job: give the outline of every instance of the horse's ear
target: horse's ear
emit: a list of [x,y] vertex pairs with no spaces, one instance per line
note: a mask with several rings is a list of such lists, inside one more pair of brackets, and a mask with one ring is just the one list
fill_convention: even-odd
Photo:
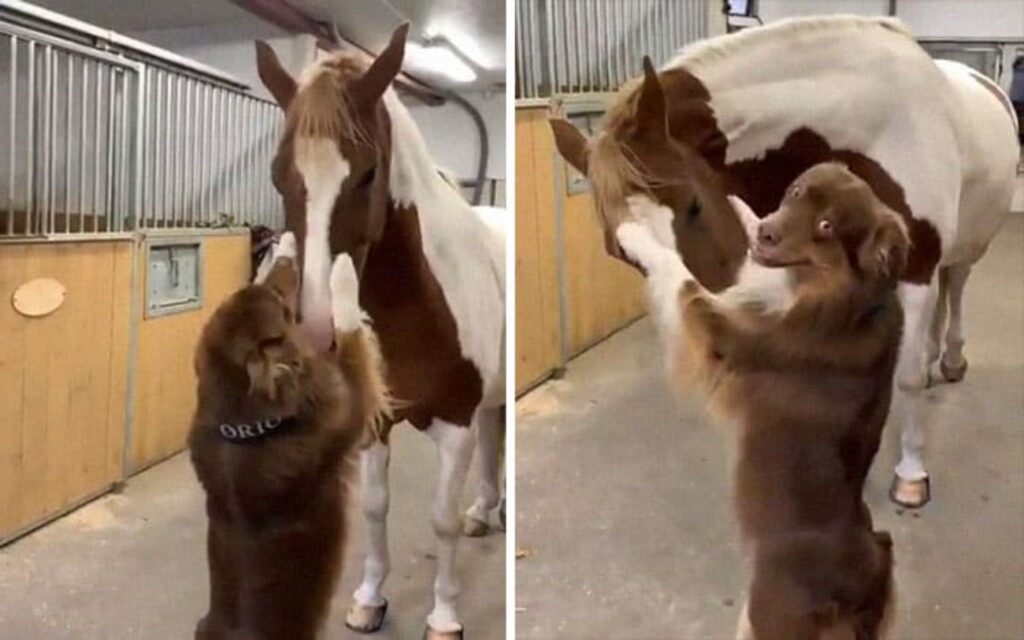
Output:
[[667,137],[668,132],[667,117],[667,111],[664,93],[657,73],[649,56],[643,56],[644,79],[641,86],[636,115],[638,130],[643,134],[661,137]]
[[551,118],[549,122],[553,132],[557,148],[566,161],[583,175],[587,174],[587,139],[578,128],[562,118]]
[[374,61],[364,74],[355,82],[354,91],[357,92],[358,98],[363,105],[375,104],[381,97],[401,70],[404,57],[405,45],[410,25],[404,22],[393,33],[388,45]]
[[274,51],[266,42],[256,41],[257,66],[260,79],[273,96],[281,108],[286,110],[294,97],[296,90],[296,82],[282,66]]

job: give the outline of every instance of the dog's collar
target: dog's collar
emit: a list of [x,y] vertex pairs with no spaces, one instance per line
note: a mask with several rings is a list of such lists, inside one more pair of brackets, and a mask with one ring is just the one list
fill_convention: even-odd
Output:
[[245,423],[234,424],[222,423],[216,428],[221,437],[228,441],[235,443],[246,443],[262,439],[272,434],[280,432],[297,423],[297,418],[291,417],[273,416]]

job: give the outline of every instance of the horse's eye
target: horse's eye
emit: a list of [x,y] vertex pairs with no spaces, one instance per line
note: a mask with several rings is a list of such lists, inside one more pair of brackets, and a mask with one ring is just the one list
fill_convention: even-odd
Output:
[[689,205],[687,210],[687,214],[688,218],[692,219],[696,218],[700,215],[701,211],[701,206],[699,200],[696,198],[694,198]]
[[818,221],[817,229],[820,236],[825,237],[830,237],[833,232],[833,226],[830,220],[824,218]]
[[375,175],[375,167],[371,167],[370,169],[365,172],[360,178],[357,184],[357,188],[361,188],[360,189],[368,187],[374,181]]

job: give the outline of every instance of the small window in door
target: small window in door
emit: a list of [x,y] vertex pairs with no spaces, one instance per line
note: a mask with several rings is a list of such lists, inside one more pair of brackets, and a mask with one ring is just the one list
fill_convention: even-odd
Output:
[[155,317],[201,308],[200,273],[200,243],[196,241],[176,243],[163,243],[149,246],[146,279],[146,317]]

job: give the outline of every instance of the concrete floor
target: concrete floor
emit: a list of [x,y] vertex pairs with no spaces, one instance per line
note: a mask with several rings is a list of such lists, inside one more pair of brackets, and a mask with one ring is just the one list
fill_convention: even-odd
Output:
[[[517,560],[517,638],[732,639],[747,580],[730,503],[730,435],[726,427],[712,424],[698,395],[674,399],[663,380],[659,349],[650,323],[642,320],[571,362],[564,379],[549,382],[523,398],[517,405],[516,458],[517,549],[527,557]],[[898,611],[893,637],[908,640],[1019,640],[1024,638],[1024,215],[1014,215],[968,282],[965,305],[966,355],[971,365],[965,382],[928,389],[933,502],[918,513],[900,510],[885,497],[898,452],[899,426],[889,427],[865,491],[878,528],[891,530],[896,544]]]
[[[205,613],[208,596],[203,499],[187,455],[181,454],[133,478],[123,494],[106,496],[0,550],[0,640],[177,640],[191,638],[196,620]],[[342,620],[361,572],[362,522],[350,546],[342,582],[336,594],[325,637],[330,640],[354,638],[405,640],[420,637],[432,602],[434,570],[434,535],[428,520],[437,470],[434,444],[404,425],[394,431],[391,476],[392,495],[389,528],[393,568],[385,592],[390,602],[388,621],[380,633],[366,637],[347,631]],[[478,539],[463,538],[459,548],[458,566],[462,584],[461,613],[469,639],[496,640],[505,638],[505,537],[501,534]]]

